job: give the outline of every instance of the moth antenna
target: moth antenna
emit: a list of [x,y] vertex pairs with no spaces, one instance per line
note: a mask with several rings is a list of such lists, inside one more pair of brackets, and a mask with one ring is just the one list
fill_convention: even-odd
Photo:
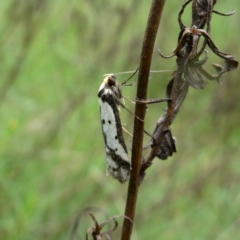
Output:
[[132,134],[129,132],[123,127],[122,126],[123,131],[124,131],[132,138],[133,138]]
[[[114,73],[109,73],[102,75],[105,77],[113,74],[116,75],[127,74],[131,73],[135,73],[137,71],[128,71],[124,72],[120,72]],[[156,73],[167,72],[171,72],[174,70],[150,70],[150,73]]]
[[112,73],[108,73],[103,75],[105,77],[112,75],[114,74]]
[[135,73],[135,71],[127,71],[123,72],[111,73],[104,74],[103,76],[108,76],[112,74],[117,75],[126,74]]

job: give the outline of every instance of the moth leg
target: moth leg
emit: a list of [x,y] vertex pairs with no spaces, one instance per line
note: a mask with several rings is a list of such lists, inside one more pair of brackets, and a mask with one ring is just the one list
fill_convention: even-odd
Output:
[[122,85],[125,87],[126,86],[132,86],[136,84],[137,83],[128,83],[130,84],[126,84]]
[[139,71],[139,68],[137,68],[135,72],[124,82],[120,85],[122,86],[127,86],[125,84]]
[[132,134],[123,127],[122,126],[123,131],[124,131],[132,138],[133,138]]
[[120,100],[121,99],[118,99],[115,95],[114,97],[115,102],[116,100],[117,105],[121,106],[121,107],[127,111],[132,115],[138,119],[139,120],[143,122],[145,121],[143,120],[137,116],[133,113],[127,108],[125,106]]
[[135,102],[131,100],[127,97],[123,96],[124,99],[128,101],[134,105],[135,105]]
[[[120,106],[124,108],[125,108],[125,106],[120,99],[121,98],[119,98],[114,94],[113,93],[114,100],[118,106]],[[122,96],[121,97],[122,99]]]
[[144,129],[144,133],[148,135],[150,137],[151,137],[155,145],[156,143],[157,145],[157,142],[153,135],[148,132],[145,130]]
[[151,143],[153,142],[154,145],[157,145],[157,142],[153,135],[148,132],[145,130],[144,129],[144,133],[150,137],[152,139],[152,142],[151,141],[145,146],[141,149],[144,150],[148,148],[153,144]]
[[145,100],[137,99],[136,102],[140,104],[150,104],[162,102],[169,101],[172,99],[168,98],[158,98],[156,99],[151,99]]
[[124,106],[123,108],[126,110],[135,117],[142,122],[143,122],[145,121],[137,116]]

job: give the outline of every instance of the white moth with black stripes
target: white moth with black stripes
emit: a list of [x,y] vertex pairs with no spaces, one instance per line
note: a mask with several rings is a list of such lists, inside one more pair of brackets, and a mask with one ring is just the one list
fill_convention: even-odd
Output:
[[121,183],[128,181],[130,177],[131,167],[131,163],[130,163],[126,145],[123,136],[123,132],[121,123],[119,115],[120,106],[125,107],[121,101],[122,95],[120,86],[117,85],[116,80],[116,76],[113,74],[109,74],[104,80],[99,89],[98,95],[100,107],[102,126],[102,130],[104,138],[107,162],[107,170],[110,175]]

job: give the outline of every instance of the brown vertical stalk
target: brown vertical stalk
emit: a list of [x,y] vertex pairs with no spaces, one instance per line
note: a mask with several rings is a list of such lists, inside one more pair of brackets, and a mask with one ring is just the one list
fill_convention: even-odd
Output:
[[[159,25],[165,0],[153,0],[152,3],[145,32],[145,34],[142,46],[142,51],[141,53],[139,70],[137,92],[137,99],[147,99],[147,90],[148,86],[149,74],[153,50],[157,32]],[[136,205],[138,192],[139,182],[139,172],[141,167],[142,149],[143,134],[144,128],[144,123],[136,118],[135,117],[134,126],[133,142],[132,151],[132,170],[128,188],[128,193],[125,211],[125,216],[129,217],[132,221],[132,222],[127,219],[124,220],[122,232],[122,240],[128,240],[131,236],[134,219]],[[143,104],[136,104],[135,113],[140,119],[144,119],[146,110],[146,106]]]

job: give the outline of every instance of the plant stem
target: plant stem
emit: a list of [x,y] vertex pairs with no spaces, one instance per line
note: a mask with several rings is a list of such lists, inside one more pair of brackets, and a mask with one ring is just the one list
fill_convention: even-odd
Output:
[[[142,46],[142,51],[141,53],[139,70],[137,92],[137,99],[143,100],[147,98],[147,93],[149,77],[149,73],[150,69],[153,50],[156,37],[165,1],[166,0],[153,0],[152,3],[145,32],[145,34]],[[132,153],[132,170],[128,188],[128,193],[125,211],[125,216],[129,217],[132,221],[132,222],[127,219],[124,220],[122,231],[122,235],[121,239],[126,240],[130,239],[133,225],[135,212],[138,193],[139,183],[139,174],[141,166],[142,154],[142,145],[143,139],[144,123],[136,118],[135,117],[134,124],[133,138]],[[145,104],[140,104],[136,103],[135,111],[135,115],[139,118],[144,120],[145,116],[146,108]]]

